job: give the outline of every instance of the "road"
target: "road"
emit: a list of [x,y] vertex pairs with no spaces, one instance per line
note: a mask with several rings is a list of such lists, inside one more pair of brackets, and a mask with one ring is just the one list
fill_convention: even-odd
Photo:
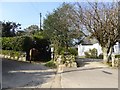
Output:
[[52,80],[53,80],[55,73],[55,71],[44,66],[40,64],[32,64],[28,62],[23,62],[11,60],[3,59],[2,62],[2,88],[8,88],[6,89],[15,88],[40,88],[42,84],[46,83]]
[[81,67],[77,68],[68,68],[68,69],[66,68],[62,74],[62,79],[61,84],[62,82],[62,88],[69,88],[67,87],[72,88],[118,88],[118,69],[109,68],[107,65],[105,65],[98,61],[85,61],[85,63],[84,61],[82,65],[81,63]]
[[4,59],[3,58],[2,69],[3,73],[2,82],[3,80],[2,87],[5,88],[42,88],[118,88],[118,71],[117,69],[109,68],[108,66],[104,65],[98,61],[99,62],[93,61],[86,61],[81,64],[81,67],[77,68],[64,68],[64,71],[60,74],[56,74],[55,76],[55,71],[44,66],[40,64],[33,64],[26,62],[21,62]]

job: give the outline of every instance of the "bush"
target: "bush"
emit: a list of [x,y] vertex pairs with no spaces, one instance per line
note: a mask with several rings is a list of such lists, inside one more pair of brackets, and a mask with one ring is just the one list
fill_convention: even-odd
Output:
[[67,54],[69,54],[77,56],[78,54],[77,50],[78,49],[69,47],[67,52],[66,53],[66,49],[63,47],[59,47],[58,50],[57,50],[59,55],[63,55],[67,53]]
[[7,50],[12,50],[14,46],[14,42],[13,44],[14,40],[15,42],[14,38],[10,37],[3,37],[2,39],[1,37],[2,45],[2,49]]
[[94,49],[91,49],[87,52],[84,53],[86,58],[97,58],[97,49],[93,48]]
[[66,51],[64,47],[59,47],[57,50],[57,51],[59,55],[63,55],[65,52]]
[[115,55],[115,58],[120,58],[120,55]]
[[[0,38],[0,39],[2,42],[2,50],[8,50],[19,51],[26,52],[26,60],[29,60],[30,58],[29,53],[30,49],[34,47],[35,48],[38,50],[38,54],[36,56],[36,60],[47,60],[45,61],[51,60],[51,49],[49,45],[50,45],[50,43],[48,39],[42,38],[43,39],[36,37],[32,36],[34,37],[26,36],[18,36],[16,37],[6,37]],[[36,42],[36,43],[34,42],[35,40]],[[16,55],[18,54],[17,52]],[[12,53],[11,54],[12,56]]]
[[77,56],[78,54],[78,52],[76,48],[69,48],[68,51],[70,54]]
[[101,54],[97,57],[100,59],[103,59],[103,54]]
[[56,68],[57,66],[54,62],[53,60],[49,61],[44,65],[51,68]]
[[4,50],[8,50],[21,51],[25,51],[29,50],[32,46],[32,38],[27,36],[21,36],[23,37],[20,36],[18,37],[3,37],[2,40],[2,49]]
[[91,58],[91,56],[89,52],[84,52],[86,58]]

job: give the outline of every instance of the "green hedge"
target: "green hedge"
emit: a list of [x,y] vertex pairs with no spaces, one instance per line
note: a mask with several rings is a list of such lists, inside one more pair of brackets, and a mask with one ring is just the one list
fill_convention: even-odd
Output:
[[35,58],[37,59],[35,60],[47,60],[45,61],[51,60],[51,50],[49,44],[50,46],[50,43],[48,39],[42,38],[31,36],[32,37],[28,36],[18,36],[16,37],[6,37],[0,38],[0,39],[2,42],[2,50],[8,50],[19,51],[26,52],[26,60],[30,60],[29,52],[32,47],[33,49],[33,47],[37,49],[38,51],[38,52]]
[[8,50],[21,51],[25,51],[29,50],[32,46],[32,38],[27,36],[18,36],[16,37],[5,37],[1,38],[2,44],[2,49],[4,50]]

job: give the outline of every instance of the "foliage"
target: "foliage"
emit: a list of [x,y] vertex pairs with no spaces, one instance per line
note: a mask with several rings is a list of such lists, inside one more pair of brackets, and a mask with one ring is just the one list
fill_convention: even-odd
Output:
[[81,5],[79,4],[81,3],[77,3],[76,7],[74,11],[75,12],[74,16],[76,17],[76,22],[78,19],[80,23],[76,24],[79,25],[84,28],[90,33],[88,34],[92,36],[90,37],[93,37],[97,39],[102,48],[103,52],[103,59],[105,63],[108,62],[112,52],[112,48],[120,37],[120,33],[119,35],[120,30],[117,28],[119,28],[118,21],[119,21],[118,18],[118,3],[116,2],[107,3],[101,2],[102,3],[94,2],[87,2],[88,6],[86,7],[85,7]]
[[65,48],[63,47],[59,47],[57,51],[58,51],[58,55],[63,55],[65,52]]
[[71,18],[72,16],[73,5],[64,3],[62,5],[51,13],[47,15],[46,19],[44,21],[44,35],[48,38],[50,38],[51,42],[54,46],[54,50],[55,50],[54,52],[58,54],[62,52],[63,54],[63,52],[68,50],[68,48],[71,44],[71,41],[73,41],[75,37],[76,38],[81,37],[82,35],[78,29],[74,28],[74,26]]
[[21,51],[25,51],[27,55],[26,59],[29,60],[29,53],[30,49],[34,47],[35,48],[38,50],[38,54],[37,55],[36,60],[40,60],[41,59],[45,61],[45,60],[47,61],[51,59],[51,49],[49,45],[50,45],[50,43],[48,39],[42,38],[42,39],[38,37],[34,36],[36,37],[22,36],[18,36],[16,37],[6,37],[0,38],[2,42],[2,49],[4,50],[8,50]]
[[57,66],[54,62],[53,60],[49,61],[44,65],[51,68],[56,68]]
[[2,22],[2,37],[11,37],[16,36],[16,30],[22,25],[18,23],[18,24],[14,22]]
[[68,51],[70,54],[77,56],[78,54],[78,52],[76,48],[69,48]]
[[33,34],[38,31],[39,31],[39,27],[36,25],[33,25],[29,26],[29,27],[25,29],[25,32],[28,34]]
[[41,39],[37,37],[35,37],[33,38],[36,43],[35,43],[33,47],[35,47],[39,52],[38,58],[43,59],[41,60],[47,61],[51,59],[51,54],[50,41],[49,40],[45,38]]
[[23,36],[27,33],[23,30],[19,30],[16,32],[16,36]]
[[84,53],[86,58],[97,58],[97,49],[93,48],[94,49],[91,49],[87,52]]
[[115,58],[120,58],[120,55],[115,55]]
[[14,46],[13,41],[14,43],[14,38],[10,37],[9,38],[7,37],[2,37],[4,38],[0,38],[2,42],[2,49],[7,50],[12,50]]
[[5,37],[1,38],[2,40],[2,49],[5,50],[9,50],[22,51],[28,51],[32,46],[32,39],[30,37],[26,36],[21,36],[23,37],[19,36],[21,37]]
[[84,52],[86,58],[91,58],[91,56],[89,52]]
[[97,57],[100,59],[103,59],[103,54],[101,54]]
[[15,57],[19,58],[20,56],[24,56],[25,58],[25,53],[23,52],[10,50],[2,50],[2,52],[0,52],[0,54],[7,55],[11,57]]

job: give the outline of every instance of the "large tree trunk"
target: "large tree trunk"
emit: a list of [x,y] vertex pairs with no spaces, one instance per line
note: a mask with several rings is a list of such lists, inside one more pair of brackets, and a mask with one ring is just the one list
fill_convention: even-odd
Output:
[[111,46],[108,53],[108,63],[111,58],[112,53],[113,51],[113,47]]
[[107,54],[108,48],[104,47],[102,47],[103,55],[103,61],[105,64],[108,63],[109,59],[108,52]]

